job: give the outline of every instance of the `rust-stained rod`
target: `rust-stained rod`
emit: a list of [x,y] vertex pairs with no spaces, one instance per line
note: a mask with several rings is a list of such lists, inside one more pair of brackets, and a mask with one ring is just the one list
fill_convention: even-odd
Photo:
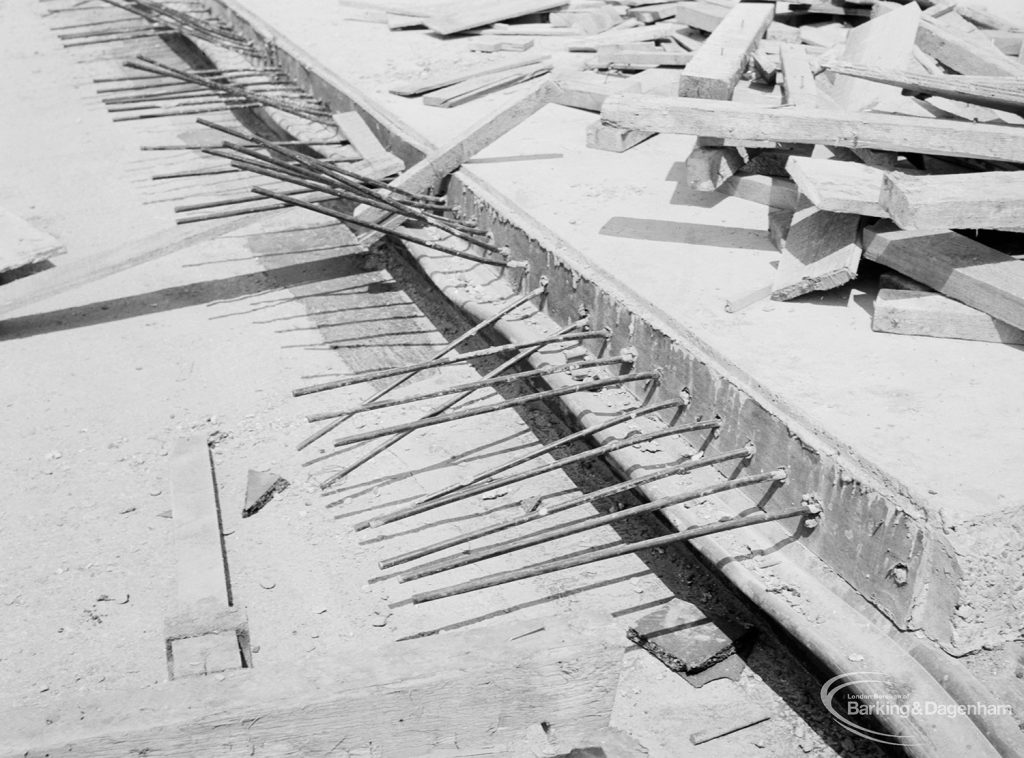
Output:
[[423,394],[409,396],[371,403],[338,411],[321,412],[307,416],[307,421],[313,422],[406,404],[432,399],[464,391],[504,385],[543,376],[587,368],[627,363],[633,359],[619,356],[539,368],[493,378],[474,381]]
[[[259,196],[247,195],[248,196],[237,197],[187,205],[174,206],[175,213],[182,213],[191,212],[232,205],[246,204],[263,200]],[[289,191],[283,194],[309,194],[315,192],[319,192],[319,190],[311,190],[301,189],[299,190]]]
[[399,375],[412,371],[418,372],[432,368],[436,368],[515,351],[530,347],[539,347],[556,343],[596,339],[606,340],[611,336],[609,330],[576,330],[568,332],[561,332],[545,337],[523,342],[498,345],[464,353],[448,358],[439,357],[408,366],[366,371],[350,375],[336,380],[303,387],[293,390],[293,396],[300,396],[344,387]]
[[150,31],[142,31],[124,35],[90,39],[68,42],[63,44],[63,48],[70,48],[100,44],[134,40],[135,39],[155,37],[163,35],[168,33],[168,31],[152,30]]
[[[498,311],[475,325],[448,343],[434,355],[432,359],[439,359],[495,323],[516,309],[533,299],[540,296],[546,291],[548,284],[547,278],[543,277],[538,287],[507,304]],[[418,367],[412,370],[406,369],[402,375],[386,387],[378,391],[364,402],[368,404],[381,399],[421,372],[424,368]],[[300,442],[297,449],[302,450],[335,429],[349,417],[342,417],[333,421]]]
[[[184,225],[206,221],[215,220],[258,213],[268,211],[279,210],[291,207],[288,203],[275,203],[274,204],[255,207],[249,207],[216,213],[212,213],[192,216],[180,216],[175,219],[176,225]],[[318,202],[328,200],[331,198],[321,198]]]
[[[688,488],[679,493],[599,516],[582,518],[567,524],[545,528],[524,536],[466,551],[461,554],[412,569],[398,576],[401,583],[433,575],[559,539],[637,516],[660,510],[670,506],[719,493],[768,481],[783,481],[787,475],[783,468],[769,472],[749,475],[712,484]],[[741,450],[718,458],[725,460],[743,455],[745,450]],[[703,462],[697,461],[693,467],[697,467]]]
[[156,174],[151,177],[152,180],[162,180],[206,176],[219,175],[231,173],[239,173],[239,170],[234,168],[212,168],[210,169],[195,170],[161,174]]
[[483,257],[431,241],[362,219],[356,216],[331,209],[314,205],[295,198],[290,198],[259,187],[253,187],[252,192],[340,220],[346,223],[379,231],[389,236],[411,242],[460,258],[483,264],[504,267],[508,265],[507,260]]
[[721,420],[715,419],[680,425],[675,425],[650,432],[639,434],[632,434],[620,439],[614,440],[597,447],[518,473],[500,479],[492,480],[456,493],[451,496],[432,501],[421,501],[389,513],[381,515],[355,525],[356,531],[371,527],[374,528],[413,516],[466,498],[511,485],[577,463],[595,458],[617,450],[672,435],[719,428],[721,424]]
[[[231,74],[247,72],[272,72],[276,69],[231,68],[224,69],[216,68],[204,68],[200,69],[189,69],[193,73],[213,76],[224,74]],[[92,79],[94,83],[108,83],[125,81],[150,80],[156,80],[164,77],[161,75],[132,75],[130,76],[106,77],[96,78]]]
[[534,577],[649,549],[656,548],[713,534],[754,525],[796,517],[817,514],[817,509],[804,505],[773,513],[767,512],[729,519],[646,540],[591,550],[580,555],[548,561],[524,568],[502,572],[442,589],[420,593],[410,598],[414,605],[496,586],[510,582]]
[[92,30],[58,34],[57,36],[59,40],[66,40],[83,39],[102,36],[107,36],[129,34],[142,31],[155,32],[162,31],[158,28],[155,28],[151,25],[137,26],[125,29],[92,29]]
[[[123,105],[135,103],[157,102],[169,100],[216,96],[221,97],[232,97],[204,87],[190,87],[170,92],[146,93],[103,98],[102,102],[106,105]],[[262,83],[246,84],[244,91],[258,93],[270,90],[280,92],[284,91],[294,97],[305,97],[296,93],[291,85],[272,82]]]
[[591,502],[627,492],[645,484],[700,468],[739,458],[749,459],[755,454],[753,443],[742,448],[715,456],[696,457],[679,464],[670,465],[649,473],[590,492],[578,496],[562,502],[543,506],[501,522],[485,526],[379,562],[379,568],[386,569],[503,531]]
[[422,499],[423,502],[439,499],[468,488],[473,485],[496,476],[529,461],[542,456],[576,440],[588,437],[636,418],[672,408],[677,408],[676,418],[690,402],[687,395],[678,399],[650,405],[644,405],[619,414],[602,422],[584,428],[564,436],[517,458],[500,464],[467,479],[448,486]]
[[229,105],[214,107],[169,110],[157,112],[136,113],[129,115],[115,116],[111,121],[118,122],[123,122],[175,116],[205,114],[206,113],[230,111],[238,109],[248,109],[264,107],[261,103]]
[[[440,198],[414,193],[388,183],[335,167],[330,167],[329,171],[353,181],[403,196],[412,200],[437,205],[443,205],[445,201]],[[290,151],[277,145],[257,135],[247,135],[232,128],[202,119],[197,119],[198,123],[247,142],[260,144],[275,152],[292,157],[293,152],[300,156],[297,160],[316,160],[295,151]]]
[[[144,151],[197,151],[217,148],[219,145],[148,145],[139,147]],[[273,144],[284,145],[311,146],[342,146],[348,144],[345,140],[323,140],[315,141],[297,140],[277,141]]]
[[[336,482],[343,478],[363,464],[411,434],[413,430],[406,430],[383,441],[352,463],[335,473],[320,485],[322,489],[327,489]],[[490,378],[501,374],[521,361],[526,359],[540,350],[543,345],[534,345],[520,350],[508,359],[487,373],[483,378]],[[474,391],[469,391],[443,402],[425,414],[422,418],[427,419],[440,415],[474,394]],[[584,317],[559,330],[559,336],[564,338],[588,323],[589,317]]]
[[358,433],[335,440],[333,444],[338,447],[376,439],[383,436],[421,429],[427,427],[452,422],[493,412],[521,406],[533,402],[542,401],[580,392],[595,390],[638,381],[656,380],[659,375],[655,370],[621,375],[538,392],[493,404],[390,426]]

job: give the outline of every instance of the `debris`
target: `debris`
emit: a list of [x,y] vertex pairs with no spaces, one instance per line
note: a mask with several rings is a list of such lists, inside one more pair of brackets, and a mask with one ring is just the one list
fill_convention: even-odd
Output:
[[276,494],[285,490],[289,485],[288,481],[274,473],[261,471],[249,470],[246,490],[245,503],[242,513],[243,518],[249,517],[260,511]]
[[755,709],[751,713],[734,718],[723,725],[696,732],[690,735],[691,744],[699,745],[766,721],[771,718],[770,714],[760,709]]

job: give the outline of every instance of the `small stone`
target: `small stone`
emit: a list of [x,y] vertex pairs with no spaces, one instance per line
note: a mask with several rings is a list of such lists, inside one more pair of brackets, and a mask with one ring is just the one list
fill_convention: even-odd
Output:
[[865,660],[864,656],[859,654],[848,654],[848,659],[853,662],[861,662]]

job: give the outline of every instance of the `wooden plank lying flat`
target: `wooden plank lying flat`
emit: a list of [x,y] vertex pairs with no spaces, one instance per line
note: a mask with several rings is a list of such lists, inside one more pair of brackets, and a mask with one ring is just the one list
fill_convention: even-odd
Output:
[[872,327],[876,332],[946,338],[1020,345],[1024,344],[1024,332],[964,304],[940,294],[928,292],[887,289],[880,289],[875,300]]
[[436,107],[453,107],[501,89],[536,78],[551,70],[551,62],[546,62],[482,77],[477,77],[425,95],[422,102],[426,105]]
[[366,167],[360,171],[376,179],[382,179],[402,172],[405,167],[401,160],[387,151],[359,114],[354,111],[333,114],[333,119],[344,137],[359,154]]
[[935,155],[959,156],[1024,163],[1024,130],[1011,127],[865,112],[856,114],[806,108],[768,108],[733,102],[711,101],[693,98],[673,98],[650,95],[614,95],[607,99],[602,109],[602,119],[611,125],[668,133],[678,133],[721,138],[771,140],[782,142],[917,152]]
[[813,205],[820,209],[840,213],[849,213],[880,217],[888,217],[879,200],[885,174],[882,170],[855,162],[793,156],[787,161],[786,169],[801,191]]
[[801,210],[810,206],[809,202],[800,192],[795,183],[788,179],[757,175],[735,175],[724,182],[715,190],[720,194],[740,198],[772,208],[791,211]]
[[675,19],[676,23],[685,25],[701,31],[712,32],[718,27],[729,12],[729,8],[721,5],[701,0],[689,0],[689,1],[677,3]]
[[855,278],[861,257],[861,250],[858,237],[860,216],[852,214],[842,214],[811,208],[794,213],[788,230],[780,230],[781,242],[779,247],[781,255],[772,288],[771,299],[776,300],[788,300],[815,291],[829,290],[843,285]]
[[685,51],[666,51],[658,49],[642,50],[624,50],[619,46],[600,46],[597,50],[597,59],[596,64],[598,68],[610,68],[620,70],[637,70],[662,66],[673,67],[688,66],[694,55]]
[[432,77],[422,80],[396,83],[388,88],[389,93],[404,96],[415,96],[453,85],[475,77],[479,77],[530,65],[541,63],[547,60],[547,56],[529,56],[520,58],[510,58],[499,62],[476,67],[463,68],[453,72]]
[[388,643],[369,652],[363,643],[354,643],[303,672],[290,665],[260,667],[216,678],[194,677],[127,692],[76,693],[57,705],[4,712],[0,730],[0,755],[83,755],[106,758],[134,755],[243,757],[340,755],[415,758],[426,756],[525,755],[516,744],[529,726],[546,722],[567,752],[608,724],[621,665],[622,645],[608,645],[580,630],[555,631],[549,618],[543,631],[531,635],[538,621],[447,633],[443,644],[435,638]]
[[584,110],[599,112],[604,101],[608,96],[615,93],[640,92],[643,82],[634,78],[612,77],[588,71],[578,72],[558,72],[553,74],[549,82],[550,100],[555,103]]
[[938,21],[923,15],[918,28],[917,44],[923,51],[936,58],[940,63],[961,74],[974,75],[1007,76],[1024,77],[1024,66],[1005,55],[981,32],[968,34],[946,27]]
[[680,78],[679,96],[684,97],[697,97],[724,100],[731,99],[735,87],[746,66],[747,59],[765,33],[774,16],[774,5],[753,3],[734,6],[693,57]]
[[65,253],[67,249],[56,238],[37,228],[18,216],[0,207],[0,272],[6,271],[40,262]]
[[989,107],[1024,111],[1024,83],[1020,80],[1000,76],[986,77],[955,75],[935,75],[917,74],[872,66],[836,62],[828,65],[830,69],[848,76],[883,83],[929,95],[936,95],[973,104]]
[[946,295],[1019,329],[1024,329],[1024,263],[955,232],[928,232],[899,230],[886,220],[864,230],[864,257],[893,269]]
[[1024,172],[1000,172],[963,173],[948,175],[912,176],[901,174],[885,175],[880,194],[880,204],[897,225],[904,229],[1000,229],[1024,225]]
[[443,35],[450,35],[487,25],[519,17],[553,10],[566,4],[565,0],[491,0],[484,3],[478,3],[462,9],[454,8],[448,12],[428,17],[425,22],[430,30]]
[[589,148],[621,153],[654,136],[656,133],[606,126],[599,119],[589,125],[586,132],[586,143]]
[[[916,3],[912,3],[873,19],[851,30],[840,58],[844,62],[876,65],[887,68],[904,69],[912,62],[919,20],[921,15],[920,7]],[[863,110],[878,102],[886,97],[899,94],[899,89],[885,84],[838,75],[827,90],[830,97],[846,110]]]

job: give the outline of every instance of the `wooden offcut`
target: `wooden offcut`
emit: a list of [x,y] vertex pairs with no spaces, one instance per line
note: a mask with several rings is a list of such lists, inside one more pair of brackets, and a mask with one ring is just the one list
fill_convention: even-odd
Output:
[[1002,229],[1024,225],[1024,172],[1013,171],[991,172],[920,176],[892,173],[884,176],[880,194],[880,204],[897,225],[904,229]]
[[786,169],[801,191],[813,205],[822,210],[887,218],[887,213],[880,204],[880,195],[885,175],[884,171],[857,162],[793,156],[787,161]]
[[980,31],[968,33],[944,25],[941,21],[922,15],[918,29],[917,44],[922,50],[935,58],[941,63],[959,74],[971,75],[1024,77],[1024,66],[1008,57],[1001,51]]
[[748,57],[764,34],[774,15],[774,4],[739,4],[732,8],[693,57],[680,78],[679,96],[723,100],[730,99],[736,85],[744,71]]
[[1020,345],[1024,345],[1024,331],[1011,326],[983,312],[938,293],[890,289],[880,289],[875,300],[872,321],[872,327],[875,332]]
[[2,207],[0,207],[0,272],[6,271],[41,262],[66,252],[64,245],[55,238]]
[[1024,130],[1012,127],[866,112],[856,114],[812,108],[773,108],[734,102],[715,102],[694,98],[672,98],[649,95],[615,95],[607,99],[602,109],[602,119],[611,125],[662,132],[745,140],[759,140],[902,151],[1018,162],[1024,162]]
[[551,11],[565,5],[565,0],[492,0],[488,2],[471,4],[461,3],[453,4],[447,11],[430,16],[425,20],[427,27],[433,32],[444,35],[450,35],[495,23],[533,14]]
[[505,59],[500,62],[474,67],[462,67],[452,71],[420,79],[403,82],[399,82],[389,86],[388,91],[393,94],[410,97],[419,95],[446,87],[471,79],[544,62],[549,59],[545,56],[525,56]]
[[706,32],[713,32],[722,22],[729,11],[728,7],[704,0],[690,0],[676,4],[675,22]]
[[856,277],[861,255],[858,234],[861,217],[853,214],[841,214],[812,208],[795,212],[787,229],[778,230],[780,239],[773,238],[780,250],[781,255],[773,284],[771,299],[776,300],[788,300],[815,291],[825,291],[844,285]]
[[586,132],[586,143],[589,148],[619,153],[624,152],[654,136],[655,133],[638,130],[626,129],[605,125],[598,119],[589,125]]
[[476,77],[424,95],[423,103],[428,106],[448,108],[462,104],[502,89],[542,76],[552,69],[550,62],[544,62],[481,77]]
[[931,287],[941,293],[979,310],[1018,329],[1024,329],[1024,263],[955,232],[929,232],[899,230],[891,222],[883,221],[863,230],[864,256]]
[[551,102],[588,111],[599,112],[606,98],[614,93],[641,92],[642,82],[636,77],[611,77],[591,71],[568,71],[554,73],[549,81],[549,89]]
[[360,155],[362,162],[357,168],[360,172],[376,179],[383,179],[402,172],[405,167],[401,160],[387,151],[357,111],[333,113],[333,118],[342,135]]

